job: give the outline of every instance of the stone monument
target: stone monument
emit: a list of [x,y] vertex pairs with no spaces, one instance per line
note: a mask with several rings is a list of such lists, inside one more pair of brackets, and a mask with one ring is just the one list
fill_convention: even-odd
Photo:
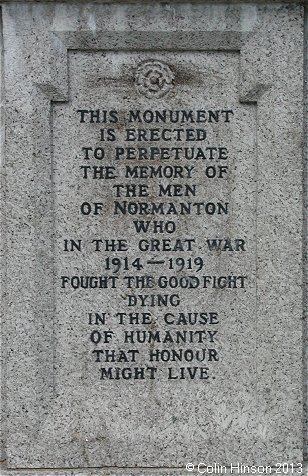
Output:
[[2,295],[3,317],[2,345],[3,475],[71,475],[272,474],[303,474],[305,446],[304,402],[305,374],[303,287],[304,126],[304,2],[197,2],[187,3],[63,2],[25,2],[2,3],[2,146],[3,177],[2,210]]

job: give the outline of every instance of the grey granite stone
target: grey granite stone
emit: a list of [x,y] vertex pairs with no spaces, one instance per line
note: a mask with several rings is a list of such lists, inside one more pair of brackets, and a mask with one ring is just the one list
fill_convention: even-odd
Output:
[[[45,468],[44,474],[115,474],[187,474],[186,463],[253,464],[299,463],[303,461],[302,360],[302,273],[303,9],[300,5],[218,4],[143,4],[121,5],[11,2],[3,4],[5,111],[5,191],[2,228],[7,233],[4,248],[4,361],[3,380],[7,474],[33,475]],[[189,110],[205,110],[207,139],[203,140],[204,123],[192,124],[187,118],[175,124],[168,119],[164,128],[200,129],[201,141],[179,140],[171,134],[180,147],[214,146],[228,149],[227,156],[190,160],[183,157],[133,158],[138,148],[158,147],[156,140],[125,141],[126,128],[163,129],[163,124],[128,122],[129,111]],[[167,324],[164,314],[213,313],[213,327],[199,324],[198,330],[206,329],[206,342],[180,345],[167,343],[134,344],[138,360],[129,368],[157,367],[155,378],[133,379],[108,379],[100,368],[122,368],[128,365],[97,362],[92,350],[128,350],[133,347],[123,341],[127,330],[173,332],[196,328]],[[127,200],[135,211],[137,202],[172,202],[178,210],[183,202],[201,202],[208,205],[190,214],[155,216],[149,219],[175,222],[176,233],[137,233],[135,222],[149,216],[120,212]],[[206,363],[152,362],[149,357],[152,351],[180,349],[212,349]],[[179,176],[129,179],[127,166],[169,167]],[[132,305],[138,294],[179,294],[179,306]],[[116,276],[115,287],[76,290],[77,276]],[[143,251],[142,239],[157,240],[186,240],[184,248],[166,249]],[[206,241],[216,238],[246,241],[238,250],[211,252]],[[152,324],[120,324],[118,313],[147,312]],[[92,180],[90,166],[114,167],[115,179]],[[82,110],[118,111],[107,115],[107,123],[83,120]],[[104,252],[104,240],[127,240],[128,251]],[[137,287],[134,278],[129,288],[127,276],[153,277],[156,287]],[[237,276],[238,287],[219,288],[217,277]],[[106,157],[85,157],[81,147],[103,147]],[[89,313],[107,313],[106,325],[89,325]],[[118,274],[104,268],[111,258],[121,258],[122,268]],[[136,185],[140,196],[123,196],[125,189],[113,185]],[[65,251],[70,239],[82,241],[82,251]],[[131,147],[133,157],[117,156],[115,147]],[[96,342],[106,331],[114,332],[111,343]],[[209,111],[232,111],[219,114],[219,121],[209,122]],[[198,283],[197,289],[172,288],[180,278],[184,286]],[[173,197],[163,197],[162,189],[172,184]],[[102,140],[101,129],[112,129],[108,137],[117,141]],[[180,270],[174,258],[185,258],[186,269]],[[93,239],[102,239],[102,251],[95,251]],[[139,257],[144,268],[137,271],[131,264]],[[196,271],[195,257],[203,257],[202,268]],[[86,213],[95,202],[99,204],[97,214]],[[173,277],[165,290],[162,276]],[[159,147],[169,147],[168,140],[160,140]],[[220,170],[222,178],[206,175]],[[191,378],[193,369],[202,378]],[[56,472],[51,469],[75,468]]]
[[[205,467],[200,464],[198,473],[197,465],[193,470],[188,472],[186,468],[176,469],[161,468],[157,469],[149,468],[135,469],[111,468],[107,469],[97,468],[90,468],[79,470],[80,469],[47,470],[49,469],[43,470],[10,470],[4,469],[1,474],[4,476],[37,476],[41,475],[48,476],[161,476],[159,475],[168,476],[184,476],[202,474],[224,474],[227,476],[235,475],[234,469],[227,468],[226,471],[219,472],[214,469],[214,473],[203,471],[207,468],[210,472],[210,467]],[[255,474],[276,474],[274,467],[268,467],[263,470],[260,466],[260,473],[252,473]],[[306,475],[308,468],[307,463],[304,463],[302,473],[296,473]],[[290,472],[285,471],[285,476],[291,476],[295,472],[291,470]],[[245,474],[244,472],[239,474]]]
[[304,283],[303,298],[304,330],[304,350],[303,354],[304,366],[304,435],[304,459],[308,461],[308,379],[308,329],[307,325],[308,311],[308,118],[308,38],[308,19],[307,8],[305,14],[305,27],[304,62],[304,181],[303,179],[304,201],[303,244],[304,244],[303,255]]

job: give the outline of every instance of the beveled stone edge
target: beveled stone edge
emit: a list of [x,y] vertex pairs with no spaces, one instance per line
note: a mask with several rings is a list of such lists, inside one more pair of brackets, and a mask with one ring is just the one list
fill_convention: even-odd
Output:
[[[44,469],[35,468],[11,469],[7,469],[4,462],[0,463],[0,475],[3,476],[190,476],[188,475],[195,476],[202,475],[196,469],[192,472],[190,472],[184,468],[120,468],[115,467],[95,468],[56,468],[52,469],[48,468]],[[303,461],[303,469],[302,473],[296,473],[292,472],[284,473],[284,476],[294,476],[294,474],[301,476],[308,476],[308,460]],[[257,476],[265,475],[269,474],[276,475],[273,467],[273,472],[257,473],[253,473]],[[231,473],[228,471],[224,476],[237,475],[237,473]],[[218,472],[214,474],[219,476]],[[207,476],[208,473],[203,473]]]

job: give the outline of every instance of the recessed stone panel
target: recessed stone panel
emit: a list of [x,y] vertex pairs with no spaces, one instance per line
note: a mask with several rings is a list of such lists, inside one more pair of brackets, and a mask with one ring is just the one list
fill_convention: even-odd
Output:
[[[234,458],[233,432],[241,437],[250,438],[235,414],[238,405],[244,406],[245,419],[258,410],[254,394],[255,354],[250,350],[256,347],[255,271],[256,185],[256,106],[238,103],[239,54],[234,53],[74,53],[70,55],[70,102],[53,106],[53,125],[56,256],[56,286],[57,379],[59,390],[67,402],[76,400],[84,387],[91,388],[82,422],[98,459],[111,450],[103,435],[108,428],[119,443],[109,456],[112,465],[156,460],[162,465],[182,460],[194,440],[196,454],[204,452],[202,447],[207,440],[207,457],[223,458],[227,441]],[[138,456],[132,451],[138,445]],[[99,425],[92,426],[96,417]],[[149,441],[151,450],[143,443]]]

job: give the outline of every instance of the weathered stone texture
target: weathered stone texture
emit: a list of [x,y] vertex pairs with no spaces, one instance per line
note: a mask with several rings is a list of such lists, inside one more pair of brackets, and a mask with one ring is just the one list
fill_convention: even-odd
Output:
[[[121,470],[90,470],[97,467],[184,468],[187,462],[266,464],[303,461],[302,293],[303,173],[302,169],[303,119],[303,7],[299,5],[215,4],[144,4],[122,5],[47,3],[32,4],[26,3],[3,3],[5,122],[3,229],[5,233],[3,260],[5,267],[4,282],[3,380],[7,469],[29,476],[39,467],[56,476],[63,476],[49,468],[90,468],[63,472],[67,474],[122,474]],[[99,381],[99,366],[93,360],[86,317],[90,311],[129,312],[124,296],[129,292],[123,283],[115,290],[94,294],[92,290],[62,289],[59,285],[61,275],[103,274],[99,267],[105,257],[87,249],[78,255],[63,252],[63,239],[126,238],[131,241],[127,257],[132,261],[139,251],[132,217],[112,214],[114,192],[109,182],[85,181],[80,176],[81,148],[89,143],[99,145],[100,124],[78,123],[76,109],[118,109],[121,121],[114,126],[121,146],[125,127],[125,112],[132,109],[232,109],[235,113],[230,125],[214,123],[208,127],[209,141],[229,148],[230,177],[214,182],[204,179],[205,161],[196,167],[194,177],[199,199],[231,203],[229,216],[176,217],[177,238],[193,237],[201,250],[206,237],[244,237],[248,245],[246,254],[207,254],[207,275],[249,275],[247,289],[182,290],[180,312],[219,310],[220,320],[218,347],[223,359],[213,367],[213,381],[164,381],[168,364],[162,364],[156,381]],[[167,80],[162,96],[149,93],[141,71],[137,89],[133,81],[137,70],[152,60]],[[79,214],[82,201],[102,201],[105,205],[103,221]],[[158,179],[148,181],[151,201],[156,199],[160,184],[175,183]],[[170,259],[169,252],[148,252],[145,259]],[[167,329],[161,322],[162,310],[148,309],[158,320],[157,326],[162,332]],[[146,273],[171,276],[171,270],[147,267]],[[121,178],[115,183],[126,183],[121,160],[116,166]],[[149,347],[140,347],[142,362],[147,362]],[[160,475],[181,474],[175,470],[158,469]],[[113,319],[107,328],[122,333]],[[105,146],[111,158],[113,144]],[[144,473],[137,469],[122,475]],[[186,258],[198,256],[197,252],[185,254]]]

